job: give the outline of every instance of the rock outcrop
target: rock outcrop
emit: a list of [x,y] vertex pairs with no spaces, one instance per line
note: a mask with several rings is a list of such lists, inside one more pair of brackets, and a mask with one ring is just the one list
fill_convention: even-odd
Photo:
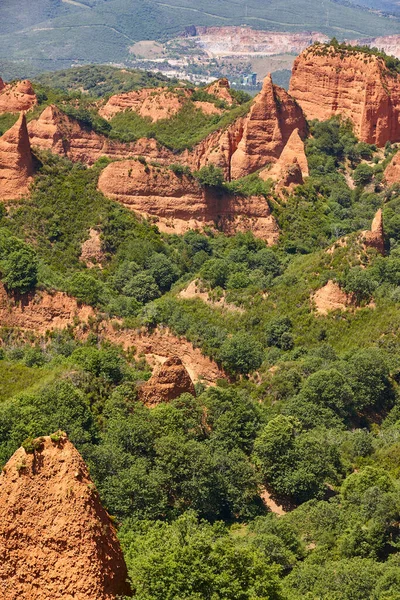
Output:
[[101,174],[99,180],[99,189],[107,196],[116,200],[144,217],[157,217],[157,225],[163,231],[170,233],[182,233],[189,229],[201,229],[207,226],[213,226],[229,234],[239,231],[252,231],[257,236],[271,244],[276,242],[279,235],[279,230],[267,201],[261,197],[240,197],[209,188],[203,188],[190,176],[175,174],[171,169],[155,167],[133,160],[115,162],[108,165]]
[[262,91],[255,98],[248,114],[239,118],[226,129],[214,132],[206,138],[184,157],[184,161],[190,166],[195,169],[212,164],[221,168],[227,180],[240,178],[254,172],[270,163],[275,163],[281,154],[293,131],[298,128],[299,135],[304,138],[307,132],[307,124],[301,109],[286,91],[273,84],[270,75],[264,81]]
[[58,599],[101,600],[114,600],[117,596],[130,594],[127,578],[127,570],[112,522],[102,506],[83,459],[64,433],[59,432],[55,435],[34,440],[28,452],[22,447],[11,457],[0,475],[0,504],[2,517],[0,521],[0,595],[3,600],[54,600]]
[[283,89],[273,85],[271,77],[266,76],[261,93],[255,98],[244,124],[243,135],[231,159],[231,177],[234,179],[242,177],[263,167],[270,162],[275,162],[282,152],[294,129],[298,129],[302,136],[306,136],[307,126],[302,111],[290,95]]
[[94,316],[94,311],[91,307],[83,305],[79,307],[76,300],[68,296],[62,292],[56,292],[52,294],[45,292],[29,293],[25,294],[18,298],[12,296],[8,296],[3,285],[0,282],[0,326],[15,327],[23,329],[32,330],[38,333],[43,334],[50,330],[66,328],[69,325],[73,325],[77,318],[80,322],[87,322],[90,316]]
[[233,101],[233,98],[230,91],[230,87],[228,79],[222,78],[209,85],[206,89],[207,93],[221,100],[225,101],[228,105],[232,105]]
[[98,267],[102,269],[102,262],[105,258],[104,252],[103,252],[100,234],[96,229],[90,229],[89,234],[89,238],[82,243],[81,251],[80,260],[85,263],[88,268]]
[[350,48],[345,49],[327,45],[316,44],[303,52],[294,63],[289,91],[302,108],[308,119],[326,120],[335,115],[340,115],[352,121],[355,133],[360,140],[381,147],[388,141],[400,141],[400,76],[387,68],[383,59],[375,55],[356,51]]
[[282,193],[284,189],[292,190],[294,186],[304,183],[304,177],[309,176],[308,162],[305,152],[304,143],[299,134],[298,129],[294,129],[288,141],[277,162],[273,165],[271,169],[265,169],[260,172],[260,177],[265,180],[271,179],[277,183],[277,192]]
[[17,122],[7,131],[3,135],[0,139],[0,201],[20,198],[28,194],[30,185],[34,171],[34,164],[32,156],[27,128],[25,115],[22,112]]
[[184,88],[179,89],[179,93],[175,90],[167,88],[144,88],[139,90],[111,96],[104,106],[100,107],[99,114],[106,119],[112,119],[115,115],[128,109],[138,113],[143,118],[149,118],[154,122],[163,119],[167,119],[179,112],[187,100],[192,95],[191,91]]
[[195,382],[200,381],[212,386],[220,379],[227,378],[227,374],[215,362],[203,354],[199,348],[195,348],[192,343],[183,337],[178,337],[166,328],[161,326],[150,332],[146,328],[140,329],[124,328],[121,320],[120,327],[116,328],[109,322],[102,324],[98,333],[101,339],[107,340],[129,351],[136,350],[136,356],[138,360],[144,355],[148,364],[157,369],[168,359],[178,355],[190,376],[191,380]]
[[195,389],[189,374],[178,356],[173,356],[165,361],[161,367],[157,371],[139,390],[139,397],[143,403],[152,408],[162,402],[169,402],[177,398],[184,393],[189,393],[195,396]]
[[136,142],[131,144],[125,144],[111,140],[107,137],[84,127],[76,120],[68,116],[55,106],[51,105],[45,109],[37,120],[32,121],[27,125],[32,146],[51,151],[72,160],[91,165],[102,156],[106,156],[110,158],[119,159],[129,156],[142,156],[161,162],[171,162],[174,154],[161,146],[153,139],[140,139]]
[[388,185],[400,184],[400,152],[397,152],[393,157],[387,166],[384,172],[384,176],[385,180]]
[[371,225],[371,229],[362,233],[362,237],[364,244],[367,248],[373,248],[383,255],[385,252],[385,244],[384,233],[383,220],[382,209],[379,209],[376,214]]
[[328,314],[328,312],[335,310],[346,310],[351,304],[351,298],[340,288],[338,284],[331,280],[329,280],[327,284],[315,292],[316,293],[312,296],[312,300],[318,313],[324,315]]
[[27,111],[34,107],[37,103],[37,98],[30,81],[26,80],[4,85],[4,83],[1,79],[0,88],[0,114],[5,113],[18,113],[23,111]]

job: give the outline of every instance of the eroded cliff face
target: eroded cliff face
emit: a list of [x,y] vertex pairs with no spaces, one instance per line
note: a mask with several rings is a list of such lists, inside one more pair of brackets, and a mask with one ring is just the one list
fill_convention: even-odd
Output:
[[264,81],[262,91],[255,98],[248,114],[238,119],[226,129],[212,133],[184,157],[184,161],[196,170],[211,163],[223,169],[226,180],[236,179],[250,174],[270,163],[274,163],[279,158],[293,131],[297,129],[300,136],[304,138],[307,133],[307,124],[301,109],[286,91],[273,84],[270,75]]
[[122,553],[112,522],[101,504],[83,459],[64,433],[60,432],[55,436],[40,438],[33,443],[36,449],[28,453],[23,447],[16,451],[4,468],[0,476],[0,504],[2,517],[0,521],[0,595],[3,600],[53,600],[57,599],[102,600],[114,600],[119,595],[128,595],[130,591],[127,580],[127,570]]
[[227,233],[251,230],[257,236],[271,244],[276,242],[279,236],[279,229],[265,198],[259,197],[242,198],[209,188],[203,188],[191,177],[176,174],[170,169],[150,166],[134,160],[114,162],[108,165],[101,174],[99,180],[99,189],[107,196],[116,200],[144,217],[156,217],[158,226],[162,231],[181,234],[190,229],[201,229],[207,226],[213,226]]
[[387,166],[384,173],[385,180],[388,185],[392,185],[400,183],[400,154],[398,151],[393,157]]
[[178,356],[172,356],[164,362],[160,368],[153,374],[149,381],[142,385],[139,391],[139,399],[150,408],[155,406],[162,402],[169,402],[177,398],[184,393],[188,393],[195,396],[195,388],[188,372]]
[[27,125],[32,146],[51,151],[68,158],[74,162],[78,161],[92,166],[102,155],[115,159],[120,159],[129,156],[144,156],[149,159],[156,160],[162,163],[169,162],[173,159],[173,154],[161,146],[153,139],[140,139],[130,144],[119,143],[80,125],[78,121],[68,116],[52,104],[45,109],[37,120],[32,121]]
[[270,162],[275,162],[280,155],[294,129],[298,129],[302,136],[306,136],[307,125],[301,109],[285,90],[273,85],[271,77],[267,75],[261,93],[255,98],[244,124],[243,134],[238,146],[231,159],[231,176],[234,180],[257,170]]
[[1,79],[0,88],[0,114],[5,113],[18,113],[22,111],[27,111],[34,107],[37,103],[37,98],[30,81],[26,80],[5,85]]
[[219,99],[226,102],[228,105],[232,105],[234,101],[230,91],[230,87],[228,79],[223,78],[216,81],[206,88],[207,93],[214,96]]
[[281,195],[285,189],[290,191],[297,185],[302,184],[309,173],[308,163],[305,151],[304,143],[299,134],[298,129],[294,129],[285,147],[276,163],[269,169],[265,169],[260,172],[260,177],[264,180],[272,179],[277,184],[276,188]]
[[[187,102],[193,95],[193,90],[184,88],[174,89],[162,87],[160,88],[144,88],[139,90],[126,93],[113,95],[99,110],[99,114],[104,118],[108,120],[112,119],[117,114],[126,110],[131,110],[137,113],[142,117],[151,119],[154,122],[164,119],[169,119],[179,112]],[[229,89],[229,82],[225,79],[221,79],[216,81],[206,89],[207,93],[220,100],[224,100],[228,106],[232,105],[234,101]],[[222,112],[212,102],[204,101],[194,101],[195,106],[207,114],[218,114]]]
[[106,119],[112,119],[115,115],[128,109],[132,110],[141,116],[150,118],[153,122],[171,117],[178,112],[183,106],[185,102],[191,95],[191,91],[181,88],[179,95],[173,90],[166,88],[144,88],[139,90],[111,96],[104,106],[100,107],[99,114]]
[[76,319],[81,322],[87,322],[90,316],[94,316],[94,311],[92,307],[83,305],[79,306],[76,300],[68,296],[62,292],[56,292],[52,294],[45,292],[33,292],[25,294],[19,297],[8,295],[2,283],[0,283],[0,326],[14,327],[36,331],[37,333],[42,334],[55,329],[62,329],[73,324]]
[[15,199],[21,198],[29,193],[29,186],[31,182],[34,171],[34,166],[25,116],[22,112],[18,120],[0,139],[0,201]]
[[387,141],[395,142],[400,140],[400,79],[398,75],[388,70],[383,60],[376,56],[350,50],[336,49],[332,46],[315,45],[305,50],[296,60],[293,68],[289,91],[302,108],[307,118],[325,120],[335,115],[340,115],[352,121],[355,133],[360,140],[383,147]]

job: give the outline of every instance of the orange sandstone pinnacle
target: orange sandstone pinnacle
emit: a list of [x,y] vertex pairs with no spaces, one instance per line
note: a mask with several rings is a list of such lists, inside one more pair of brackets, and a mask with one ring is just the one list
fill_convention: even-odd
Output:
[[128,595],[130,591],[127,581],[127,570],[122,553],[112,522],[102,506],[83,459],[64,433],[59,432],[55,435],[35,440],[30,449],[19,448],[9,460],[0,476],[0,504],[2,517],[0,521],[0,597],[4,600],[55,600],[59,599],[100,600],[114,600],[117,595]]
[[33,158],[32,156],[25,115],[22,112],[17,122],[7,131],[0,138],[0,201],[20,198],[28,194],[30,185],[34,171]]

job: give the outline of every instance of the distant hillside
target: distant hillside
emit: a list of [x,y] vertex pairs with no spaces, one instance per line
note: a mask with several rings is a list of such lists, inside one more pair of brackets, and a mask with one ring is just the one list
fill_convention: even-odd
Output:
[[[400,20],[384,17],[358,6],[333,0],[272,0],[267,3],[262,0],[250,0],[244,3],[233,0],[170,0],[167,4],[149,0],[35,0],[1,0],[0,10],[0,61],[20,61],[25,71],[64,68],[69,64],[86,64],[95,62],[124,63],[129,57],[129,47],[139,40],[165,40],[178,34],[191,25],[250,25],[254,28],[277,31],[320,31],[330,36],[334,35],[340,39],[400,33]],[[9,72],[14,74],[15,64],[8,63]]]
[[161,75],[135,69],[119,69],[115,67],[104,65],[88,65],[49,73],[45,73],[36,77],[36,81],[47,87],[55,88],[67,92],[79,91],[88,93],[93,97],[101,97],[110,94],[121,93],[145,87],[154,87],[162,85],[170,85],[177,82]]

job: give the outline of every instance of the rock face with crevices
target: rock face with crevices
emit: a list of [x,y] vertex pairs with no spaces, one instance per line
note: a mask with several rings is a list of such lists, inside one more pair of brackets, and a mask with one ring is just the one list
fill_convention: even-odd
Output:
[[29,80],[19,81],[5,85],[1,79],[0,81],[0,114],[5,113],[18,113],[22,111],[28,111],[37,104],[37,98],[31,83]]
[[228,105],[232,105],[233,101],[233,98],[230,91],[230,87],[228,79],[222,78],[209,85],[206,89],[207,93],[214,96],[220,100],[225,101]]
[[50,104],[42,113],[38,119],[30,122],[28,128],[31,146],[50,151],[66,157],[75,162],[78,161],[90,165],[94,164],[100,157],[104,156],[114,159],[120,159],[129,156],[144,156],[149,159],[156,160],[162,163],[169,162],[173,159],[173,153],[160,146],[154,139],[140,139],[133,143],[126,144],[112,140],[107,137],[82,126],[78,121],[68,116],[55,106]]
[[289,91],[302,108],[308,119],[326,120],[335,115],[340,115],[352,121],[355,133],[360,140],[383,147],[387,141],[395,142],[400,140],[400,76],[387,68],[383,59],[377,56],[349,49],[338,49],[333,46],[317,44],[307,49],[296,59],[293,68]]
[[175,115],[183,106],[192,93],[189,89],[182,88],[178,92],[165,87],[160,88],[142,88],[142,89],[111,96],[104,106],[100,107],[99,114],[106,119],[111,119],[117,114],[126,110],[131,110],[137,113],[144,118],[149,118],[154,122],[163,119],[167,119]]
[[265,180],[272,179],[277,184],[278,192],[286,188],[290,190],[297,185],[302,184],[305,177],[309,176],[308,162],[305,152],[304,143],[299,134],[298,129],[294,129],[288,141],[277,162],[273,165],[271,169],[265,169],[260,172],[260,177]]
[[229,234],[233,234],[239,231],[253,231],[254,235],[272,244],[276,242],[279,236],[279,229],[266,199],[262,197],[242,197],[209,188],[203,188],[191,176],[175,174],[171,169],[144,165],[140,161],[129,160],[110,163],[100,175],[98,185],[100,190],[107,196],[119,202],[144,217],[156,217],[159,229],[168,233],[182,234],[189,229],[201,229],[207,226],[213,226]]
[[250,112],[245,121],[243,135],[231,160],[231,176],[234,180],[257,170],[270,162],[275,162],[281,154],[294,129],[298,129],[299,133],[304,137],[306,135],[307,127],[302,111],[290,95],[283,89],[273,85],[271,77],[267,76],[264,81],[262,90],[255,99],[251,107]]
[[262,90],[255,98],[247,115],[239,118],[226,129],[212,133],[199,144],[188,154],[186,161],[191,167],[197,169],[212,164],[221,168],[227,180],[236,179],[250,174],[270,163],[275,163],[281,154],[293,131],[297,129],[301,137],[305,137],[307,132],[307,124],[301,109],[287,92],[272,83],[271,76],[266,76]]
[[125,562],[112,522],[102,506],[83,459],[64,433],[60,432],[55,436],[40,438],[34,442],[35,451],[28,453],[22,447],[11,457],[0,475],[0,505],[1,509],[0,530],[0,597],[4,600],[110,600],[130,593]]
[[152,408],[162,402],[169,402],[177,398],[184,393],[189,393],[195,396],[195,389],[190,376],[180,358],[176,356],[167,359],[154,375],[146,383],[142,385],[139,391],[139,397],[143,403]]
[[25,115],[22,112],[17,122],[7,131],[0,138],[0,201],[20,198],[28,194],[30,185],[34,171],[34,164],[30,144]]
[[387,166],[384,172],[385,181],[389,185],[400,184],[400,152],[397,152],[393,157]]

